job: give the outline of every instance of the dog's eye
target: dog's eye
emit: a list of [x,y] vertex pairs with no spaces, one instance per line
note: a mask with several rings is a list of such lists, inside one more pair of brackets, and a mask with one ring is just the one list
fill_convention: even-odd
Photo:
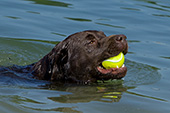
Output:
[[97,42],[95,40],[91,40],[88,44],[95,44]]
[[87,43],[89,45],[96,44],[96,40],[97,41],[94,35],[90,34],[89,33],[86,37]]
[[95,40],[91,40],[90,43],[90,44],[94,44],[95,42]]

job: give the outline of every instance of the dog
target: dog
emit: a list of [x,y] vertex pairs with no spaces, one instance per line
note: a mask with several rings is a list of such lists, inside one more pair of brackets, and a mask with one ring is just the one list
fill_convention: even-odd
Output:
[[127,38],[126,36],[121,34],[119,35],[112,35],[107,37],[102,31],[90,30],[86,30],[88,31],[84,31],[76,33],[75,33],[69,36],[64,40],[56,45],[50,52],[37,62],[30,65],[25,66],[21,67],[15,66],[5,68],[1,68],[0,71],[1,72],[9,69],[19,73],[28,73],[37,79],[57,82],[61,82],[78,83],[85,84],[97,82],[97,80],[103,80],[101,81],[112,79],[119,79],[123,78],[126,74],[127,70],[126,66],[123,66],[119,68],[116,68],[106,69],[102,66],[102,62],[106,59],[117,55],[121,52],[125,55],[128,51],[128,47]]

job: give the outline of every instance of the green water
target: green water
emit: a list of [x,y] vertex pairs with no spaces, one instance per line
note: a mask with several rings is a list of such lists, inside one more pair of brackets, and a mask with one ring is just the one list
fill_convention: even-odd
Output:
[[170,81],[170,44],[169,46],[170,38],[170,1],[166,0],[116,0],[118,1],[108,0],[104,1],[92,0],[80,1],[76,0],[72,1],[66,0],[61,1],[57,0],[1,0],[0,5],[0,66],[9,66],[14,64],[21,65],[27,65],[36,62],[45,55],[59,42],[63,40],[70,34],[81,31],[91,29],[104,31],[106,35],[119,34],[125,34],[128,38],[129,48],[129,52],[126,56],[126,64],[128,71],[126,77],[122,80],[107,81],[103,83],[94,84],[90,86],[60,85],[50,85],[45,81],[19,79],[10,77],[0,76],[0,113],[56,113],[60,112],[69,113],[170,113]]

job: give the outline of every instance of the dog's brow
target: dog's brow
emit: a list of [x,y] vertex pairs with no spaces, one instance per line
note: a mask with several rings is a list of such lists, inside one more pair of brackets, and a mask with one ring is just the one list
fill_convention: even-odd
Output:
[[92,34],[88,34],[86,37],[86,39],[90,40],[95,38],[96,37]]

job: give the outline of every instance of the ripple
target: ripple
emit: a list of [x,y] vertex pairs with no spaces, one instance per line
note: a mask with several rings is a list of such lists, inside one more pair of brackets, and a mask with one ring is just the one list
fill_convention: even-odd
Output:
[[32,1],[36,4],[47,5],[53,6],[64,7],[70,7],[72,4],[61,2],[57,1],[45,0],[24,0],[27,1]]
[[93,20],[81,18],[75,18],[65,17],[63,18],[75,21],[87,22],[91,22]]
[[123,9],[136,11],[140,11],[140,9],[134,8],[121,7],[119,8]]
[[101,23],[95,22],[95,24],[106,26],[110,27],[119,28],[125,29],[127,27],[113,25],[109,24]]
[[13,19],[22,19],[20,17],[10,16],[5,16],[5,17]]
[[170,17],[170,15],[157,14],[152,14],[153,16],[166,17]]
[[27,11],[28,13],[39,14],[41,14],[39,12],[31,11]]
[[50,33],[53,34],[64,37],[68,36],[67,35],[59,33],[53,32]]
[[141,85],[152,84],[158,82],[161,78],[161,74],[158,72],[159,68],[152,66],[140,63],[134,62],[135,61],[126,60],[126,65],[128,69],[126,77],[124,79],[124,84],[128,86],[136,86]]
[[170,59],[170,57],[160,56],[162,58],[166,59]]

